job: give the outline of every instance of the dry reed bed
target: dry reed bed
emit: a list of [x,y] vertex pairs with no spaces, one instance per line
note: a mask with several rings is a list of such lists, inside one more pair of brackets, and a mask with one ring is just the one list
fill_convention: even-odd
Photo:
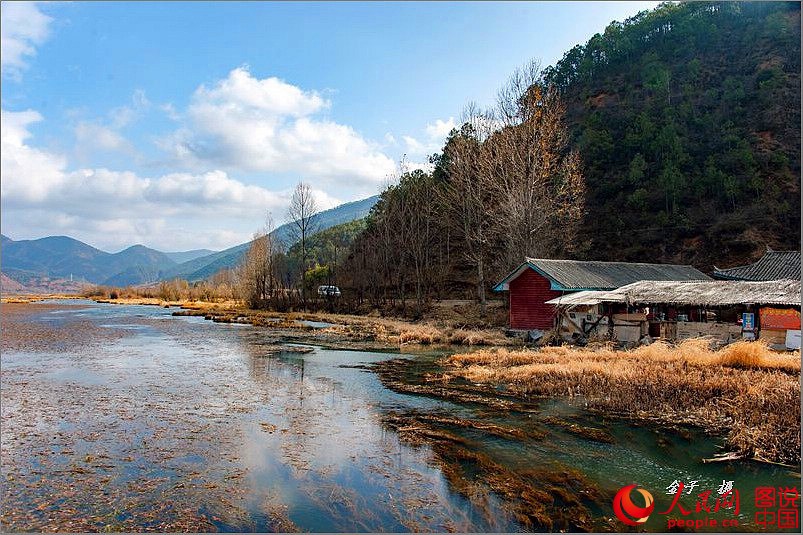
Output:
[[334,324],[329,327],[319,330],[321,334],[339,336],[359,341],[370,341],[397,346],[417,345],[507,346],[517,342],[504,336],[500,329],[468,328],[461,324],[446,321],[414,323],[403,319],[320,312],[282,312],[248,309],[242,302],[231,299],[218,299],[211,301],[185,299],[170,301],[157,297],[134,296],[127,294],[114,298],[99,296],[90,297],[97,302],[128,305],[150,305],[164,307],[179,307],[183,311],[173,314],[179,316],[203,316],[224,323],[248,323],[256,326],[308,330],[299,320],[319,321]]
[[122,296],[115,298],[93,296],[89,298],[98,303],[103,303],[125,305],[143,305],[169,307],[178,307],[189,310],[202,310],[233,309],[241,306],[239,302],[234,300],[218,300],[214,301],[192,300],[166,300],[159,297],[138,297]]
[[341,316],[333,317],[322,315],[317,320],[336,322],[340,323],[324,329],[321,332],[346,336],[358,339],[368,339],[401,346],[418,345],[436,346],[441,345],[458,345],[473,346],[494,345],[498,346],[509,345],[513,342],[505,337],[501,332],[490,330],[443,327],[427,324],[416,324],[394,319],[372,319],[349,316]]
[[[497,329],[473,329],[458,327],[446,324],[414,323],[402,319],[332,313],[278,312],[247,309],[240,304],[230,301],[216,303],[202,302],[167,302],[156,300],[155,304],[140,298],[140,303],[179,306],[183,309],[207,311],[211,315],[219,315],[231,318],[240,317],[248,323],[259,326],[299,328],[304,327],[297,321],[304,320],[332,323],[331,327],[321,328],[320,333],[338,335],[363,340],[372,340],[391,344],[406,345],[430,345],[505,346],[513,342]],[[130,302],[119,299],[108,302]]]
[[447,344],[476,346],[487,345],[507,345],[511,342],[497,330],[454,328],[446,328],[442,329],[431,325],[421,324],[423,325],[403,325],[399,331],[399,345],[414,344],[428,345]]
[[785,355],[774,352],[759,342],[737,342],[717,351],[709,349],[707,340],[688,340],[677,346],[658,343],[628,351],[615,350],[608,347],[589,349],[550,347],[535,351],[482,350],[448,357],[443,362],[450,374],[477,383],[505,385],[519,396],[564,396],[582,398],[590,409],[639,419],[673,424],[678,423],[698,425],[713,433],[726,435],[727,445],[741,456],[796,465],[800,463],[800,353]]

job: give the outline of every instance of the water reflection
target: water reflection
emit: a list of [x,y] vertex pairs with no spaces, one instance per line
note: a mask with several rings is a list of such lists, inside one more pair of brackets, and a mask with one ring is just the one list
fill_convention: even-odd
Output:
[[[265,329],[207,322],[195,317],[172,318],[168,309],[87,304],[82,308],[51,311],[28,318],[69,329],[74,320],[94,322],[88,337],[111,330],[121,334],[77,350],[56,344],[32,351],[3,351],[2,361],[3,526],[10,529],[102,530],[351,531],[515,531],[525,527],[496,480],[496,492],[483,482],[482,464],[535,491],[554,485],[553,474],[582,474],[581,490],[610,495],[622,485],[635,481],[656,490],[685,475],[709,481],[734,479],[747,490],[758,484],[795,484],[784,469],[752,464],[701,465],[698,460],[715,452],[715,441],[702,435],[638,428],[621,421],[602,421],[562,402],[541,403],[537,412],[520,412],[391,391],[366,367],[400,355],[284,346]],[[414,446],[386,424],[391,416],[425,415],[416,424],[454,440]],[[580,437],[548,419],[552,417],[606,429],[612,440],[603,442]],[[583,503],[595,516],[611,516],[607,504]],[[462,419],[496,425],[499,430],[462,425]],[[422,355],[411,357],[428,367],[434,358]]]
[[[267,516],[276,516],[277,503],[285,504],[286,519],[279,524],[287,528],[287,521],[300,528],[316,531],[342,531],[481,529],[489,530],[510,528],[511,524],[500,509],[497,520],[484,523],[470,512],[467,502],[450,491],[439,471],[432,466],[432,454],[425,448],[414,449],[400,443],[397,435],[387,430],[381,423],[382,405],[397,396],[385,390],[374,374],[350,366],[387,359],[386,354],[320,350],[308,354],[285,353],[265,357],[263,347],[252,339],[260,333],[243,336],[243,351],[249,355],[248,368],[251,376],[264,392],[264,405],[244,427],[245,440],[243,454],[254,496],[251,507],[262,507]],[[384,390],[385,396],[374,395]]]

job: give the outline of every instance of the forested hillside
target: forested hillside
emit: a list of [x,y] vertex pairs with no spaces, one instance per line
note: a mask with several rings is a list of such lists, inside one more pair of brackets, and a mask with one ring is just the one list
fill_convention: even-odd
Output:
[[800,237],[800,6],[792,3],[733,3],[667,3],[622,22],[612,22],[605,31],[569,51],[557,64],[541,70],[533,63],[515,71],[501,86],[496,103],[486,110],[467,106],[461,127],[451,133],[441,153],[433,156],[434,171],[406,173],[383,194],[369,217],[367,229],[355,240],[344,285],[374,305],[397,304],[404,310],[408,297],[413,297],[420,312],[428,299],[462,294],[473,284],[478,300],[484,304],[487,289],[527,256],[691,264],[703,270],[746,263],[767,249],[798,249]]
[[545,80],[559,88],[565,101],[572,143],[581,156],[587,188],[583,256],[596,259],[691,263],[703,269],[746,262],[762,253],[767,245],[777,249],[799,249],[800,237],[800,4],[789,2],[692,3],[666,4],[620,23],[614,22],[582,46],[573,47],[556,65],[545,70]]

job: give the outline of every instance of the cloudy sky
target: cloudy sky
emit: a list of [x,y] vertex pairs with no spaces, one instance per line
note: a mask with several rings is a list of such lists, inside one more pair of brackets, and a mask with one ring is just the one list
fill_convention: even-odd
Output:
[[602,30],[612,20],[621,20],[657,2],[411,3],[123,3],[52,3],[2,2],[2,168],[0,200],[3,234],[17,240],[67,234],[110,252],[138,243],[168,251],[201,248],[222,249],[245,241],[270,212],[277,223],[284,222],[288,195],[299,179],[311,184],[323,208],[379,193],[396,172],[402,157],[413,166],[438,150],[466,102],[490,103],[499,86],[514,68],[535,57],[548,66],[567,50]]

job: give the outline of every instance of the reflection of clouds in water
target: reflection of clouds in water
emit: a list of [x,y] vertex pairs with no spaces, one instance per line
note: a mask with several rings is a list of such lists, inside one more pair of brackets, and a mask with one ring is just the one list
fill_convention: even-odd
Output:
[[[40,530],[49,527],[90,531],[108,525],[116,510],[125,510],[128,516],[111,527],[126,530],[148,527],[169,531],[250,530],[359,530],[383,531],[472,529],[468,503],[450,492],[438,470],[428,464],[432,459],[428,448],[415,449],[399,443],[397,435],[380,425],[381,405],[420,403],[385,390],[373,373],[341,366],[383,360],[389,355],[321,350],[308,354],[269,355],[281,341],[270,338],[264,330],[245,327],[234,328],[188,318],[169,318],[169,311],[153,307],[93,306],[82,310],[83,320],[114,326],[138,325],[138,329],[120,329],[126,336],[53,354],[3,355],[3,435],[4,469],[16,479],[2,490],[19,529]],[[49,477],[25,487],[27,472],[33,464]],[[35,513],[40,504],[47,515]]]
[[[384,529],[410,530],[431,529],[475,529],[461,500],[453,497],[439,472],[430,466],[431,454],[428,448],[413,449],[400,443],[396,435],[381,425],[378,404],[366,397],[377,385],[375,375],[356,369],[343,369],[338,366],[355,364],[354,359],[379,360],[386,356],[319,350],[314,354],[265,357],[255,356],[250,364],[251,377],[266,391],[265,408],[257,414],[259,420],[278,427],[272,434],[253,430],[254,439],[245,441],[243,456],[258,494],[273,495],[278,484],[286,494],[289,487],[294,489],[292,512],[312,510],[322,523],[317,529],[372,531]],[[510,525],[500,521],[499,528]]]
[[362,398],[349,395],[343,384],[321,373],[327,370],[316,362],[308,362],[306,357],[294,356],[254,357],[249,367],[253,381],[265,391],[264,406],[259,413],[261,420],[277,426],[277,431],[266,438],[263,444],[258,444],[263,459],[267,457],[266,447],[274,448],[272,454],[279,452],[281,456],[299,475],[304,471],[355,462],[358,457],[366,455],[371,447],[385,433],[378,422],[374,409]]
[[[232,380],[237,381],[238,367],[225,363],[232,345],[205,338],[216,351],[204,350],[195,330],[162,321],[169,332],[151,328],[156,317],[128,318],[124,321],[146,326],[135,335],[60,352],[57,359],[41,352],[35,360],[23,355],[3,355],[20,361],[11,375],[3,368],[3,439],[4,467],[17,483],[4,489],[19,528],[40,530],[46,526],[90,532],[104,526],[113,510],[127,510],[126,518],[115,525],[122,530],[145,526],[163,530],[209,530],[212,526],[198,514],[201,509],[220,508],[221,500],[237,500],[240,489],[235,452],[237,435],[228,411],[233,406],[252,406],[259,401],[246,391],[226,389]],[[32,460],[46,477],[32,482],[25,477]],[[128,307],[119,307],[112,316],[119,318]],[[86,315],[108,324],[110,317]],[[239,382],[247,381],[248,373],[242,370]],[[34,511],[40,507],[49,514],[44,517]],[[233,517],[237,507],[230,507],[225,513]],[[9,428],[23,431],[15,434],[6,433]],[[170,500],[160,499],[169,490]],[[16,405],[25,409],[8,412]]]

